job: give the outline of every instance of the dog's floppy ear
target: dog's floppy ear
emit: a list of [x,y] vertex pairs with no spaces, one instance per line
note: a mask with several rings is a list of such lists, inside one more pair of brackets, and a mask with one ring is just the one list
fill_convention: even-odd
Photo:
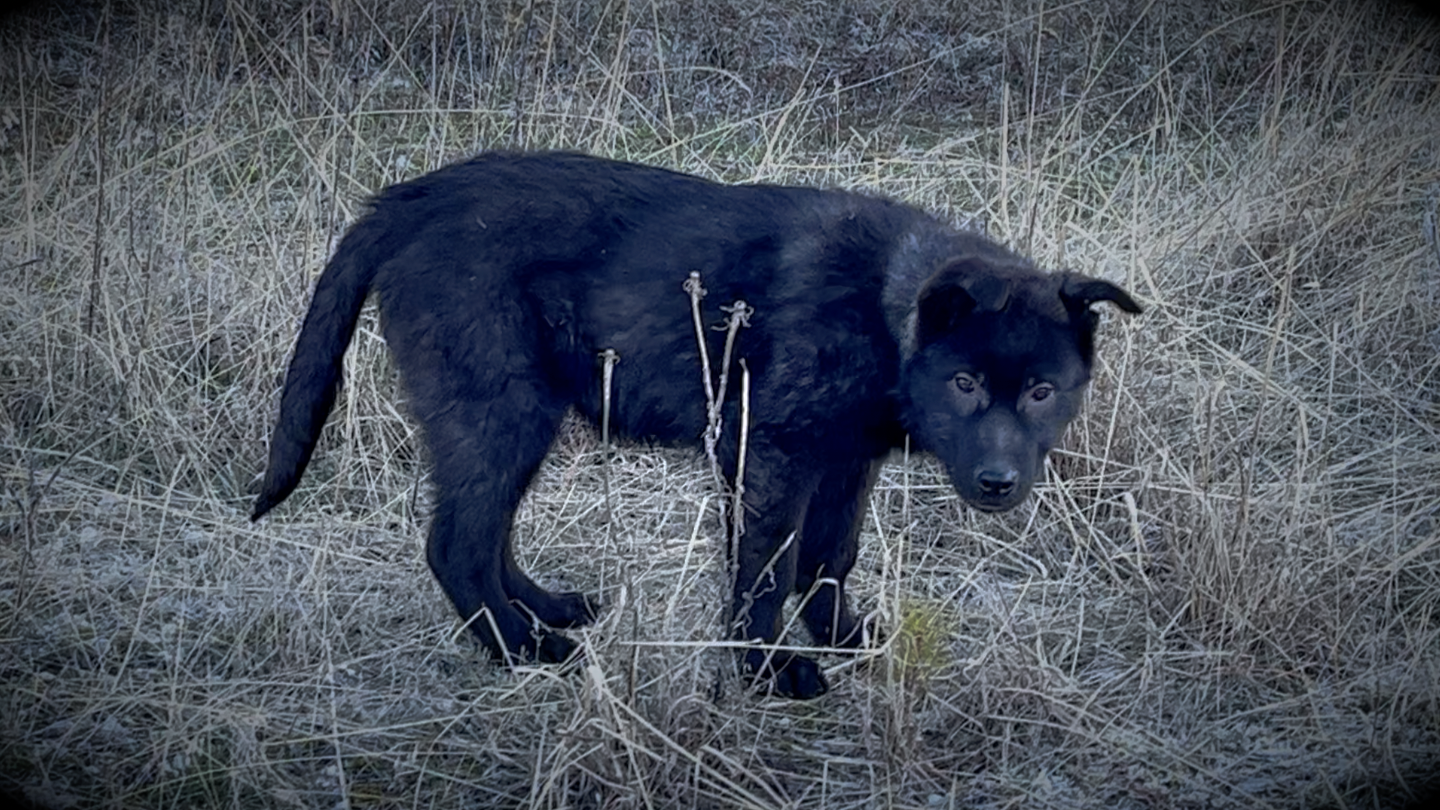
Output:
[[937,337],[952,332],[963,318],[975,312],[997,312],[1003,310],[1009,301],[1011,293],[1010,280],[979,259],[969,257],[951,260],[925,282],[918,295],[915,330],[916,346],[924,346]]
[[1076,328],[1077,345],[1087,365],[1093,356],[1093,338],[1098,322],[1098,314],[1089,308],[1092,304],[1102,301],[1112,302],[1126,312],[1138,314],[1143,310],[1122,288],[1110,282],[1066,271],[1061,275],[1060,296]]
[[1063,278],[1060,294],[1068,310],[1073,312],[1088,310],[1090,305],[1102,301],[1110,301],[1126,312],[1137,314],[1143,310],[1129,294],[1113,283],[1066,271]]

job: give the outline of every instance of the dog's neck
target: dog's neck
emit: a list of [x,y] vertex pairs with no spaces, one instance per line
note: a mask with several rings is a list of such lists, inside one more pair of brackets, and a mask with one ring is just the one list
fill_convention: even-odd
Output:
[[956,232],[935,220],[923,220],[901,235],[889,257],[889,266],[883,276],[882,307],[888,330],[899,348],[902,362],[907,361],[916,349],[917,298],[922,285],[956,253]]

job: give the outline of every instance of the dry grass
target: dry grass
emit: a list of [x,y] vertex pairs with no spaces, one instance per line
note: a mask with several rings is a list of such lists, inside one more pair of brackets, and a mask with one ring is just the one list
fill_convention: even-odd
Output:
[[[48,807],[1388,807],[1433,793],[1440,748],[1440,65],[1436,26],[1375,4],[997,3],[736,4],[530,4],[310,3],[260,0],[171,13],[149,3],[35,12],[0,24],[0,788]],[[1030,504],[1002,518],[966,512],[925,458],[888,466],[871,509],[855,588],[892,640],[863,661],[829,659],[835,691],[815,703],[772,702],[742,692],[719,638],[721,551],[708,469],[694,454],[623,447],[610,457],[612,525],[601,497],[605,453],[587,429],[569,430],[520,516],[521,554],[543,580],[604,595],[580,671],[498,670],[464,636],[422,560],[426,482],[422,452],[371,320],[348,357],[349,386],[301,492],[258,527],[243,518],[308,286],[367,192],[487,146],[576,147],[733,180],[759,179],[871,188],[981,225],[1050,266],[1071,266],[1122,281],[1149,305],[1144,317],[1107,322],[1092,400]]]

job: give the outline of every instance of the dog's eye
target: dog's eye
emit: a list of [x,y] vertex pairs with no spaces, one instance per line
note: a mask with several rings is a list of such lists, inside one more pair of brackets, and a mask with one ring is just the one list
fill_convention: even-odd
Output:
[[978,381],[973,377],[968,374],[961,373],[954,376],[954,384],[960,392],[967,394],[974,394],[978,386]]
[[1030,393],[1031,400],[1035,402],[1042,402],[1050,398],[1054,391],[1054,387],[1047,384],[1041,384],[1032,389]]

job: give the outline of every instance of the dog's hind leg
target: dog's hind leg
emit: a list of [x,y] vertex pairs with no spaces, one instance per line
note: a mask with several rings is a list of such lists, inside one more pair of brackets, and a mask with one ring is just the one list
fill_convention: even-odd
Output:
[[553,628],[569,628],[591,624],[598,614],[600,607],[598,601],[578,592],[567,592],[557,593],[546,590],[533,581],[519,566],[514,557],[512,545],[507,542],[503,559],[502,584],[511,601],[520,603],[540,621]]
[[430,567],[462,617],[497,658],[516,657],[554,663],[569,657],[576,647],[571,640],[536,625],[514,602],[519,600],[537,620],[551,626],[572,626],[590,617],[590,603],[580,594],[550,594],[521,572],[512,555],[511,536],[515,510],[550,446],[565,405],[547,394],[545,387],[512,375],[504,384],[502,394],[489,399],[453,386],[443,394],[444,407],[422,416],[435,458],[437,504],[427,549]]
[[864,635],[845,594],[845,581],[857,558],[859,533],[870,493],[882,462],[861,459],[826,472],[808,505],[802,531],[797,568],[796,593],[804,599],[801,614],[816,643],[833,647],[855,647],[862,643]]

